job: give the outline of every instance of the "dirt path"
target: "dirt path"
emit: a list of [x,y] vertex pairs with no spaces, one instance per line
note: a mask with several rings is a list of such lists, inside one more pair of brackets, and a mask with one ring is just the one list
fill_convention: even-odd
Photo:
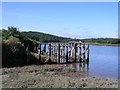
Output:
[[[95,87],[102,88],[117,88],[118,86],[118,81],[107,78],[89,77],[84,77],[83,73],[79,72],[75,72],[75,70],[74,69],[62,68],[65,66],[61,65],[33,65],[29,66],[20,67],[8,68],[3,68],[2,77],[2,84],[3,88],[97,88]],[[82,78],[77,78],[78,76]]]

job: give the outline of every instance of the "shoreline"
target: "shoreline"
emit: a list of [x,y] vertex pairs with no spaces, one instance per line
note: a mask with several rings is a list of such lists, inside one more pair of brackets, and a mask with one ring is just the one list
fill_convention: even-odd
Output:
[[92,45],[105,46],[120,46],[120,44],[106,44],[94,43],[85,43],[91,45]]
[[2,76],[3,80],[2,84],[3,88],[36,88],[117,88],[118,86],[118,80],[109,78],[105,78],[93,76],[91,77],[86,75],[88,74],[80,72],[75,72],[74,68],[72,69],[66,68],[65,69],[63,65],[28,65],[30,66],[19,67],[7,68],[3,68]]

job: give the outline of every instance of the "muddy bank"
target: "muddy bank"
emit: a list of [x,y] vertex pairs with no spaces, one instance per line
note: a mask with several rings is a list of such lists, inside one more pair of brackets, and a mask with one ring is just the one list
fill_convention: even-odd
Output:
[[69,67],[64,68],[63,69],[64,65],[32,65],[28,66],[21,67],[7,68],[3,68],[2,77],[2,84],[3,88],[117,88],[118,86],[118,80],[114,80],[109,78],[89,77],[87,77],[87,73],[77,72],[76,72],[74,68],[72,69],[67,68]]

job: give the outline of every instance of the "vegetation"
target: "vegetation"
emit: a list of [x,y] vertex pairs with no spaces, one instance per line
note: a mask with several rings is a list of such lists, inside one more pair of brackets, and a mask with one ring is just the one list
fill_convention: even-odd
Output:
[[36,44],[34,40],[32,40],[29,38],[25,36],[19,31],[18,32],[17,28],[13,27],[8,27],[8,30],[3,29],[2,32],[2,40],[3,38],[2,43],[2,66],[5,67],[17,66],[21,66],[27,64],[27,59],[26,48],[29,46],[30,47],[29,50],[32,51],[34,50],[35,44]]
[[117,38],[92,38],[90,39],[84,39],[82,40],[86,43],[99,44],[120,44],[120,37],[119,39]]
[[26,64],[27,54],[26,56],[26,51],[24,46],[22,46],[22,44],[18,42],[18,39],[13,37],[9,37],[11,38],[7,40],[4,40],[2,43],[2,63],[3,67],[4,67],[18,66],[19,65],[20,66]]
[[116,38],[97,38],[83,39],[76,39],[61,37],[57,36],[43,33],[39,32],[35,32],[29,31],[31,32],[21,32],[25,35],[23,36],[26,36],[34,40],[42,42],[61,42],[76,41],[82,41],[86,43],[95,44],[120,44],[120,39]]
[[[26,48],[29,47],[29,51],[32,52],[30,53],[29,58],[30,59],[29,64],[31,63],[35,63],[36,61],[36,59],[33,54],[31,54],[34,51],[34,47],[38,44],[35,43],[40,42],[61,42],[76,41],[80,41],[80,40],[86,43],[104,44],[120,44],[120,39],[106,38],[99,38],[93,39],[95,38],[87,39],[74,39],[62,37],[57,36],[43,33],[39,32],[31,32],[33,31],[27,32],[22,32],[18,31],[16,27],[8,27],[8,30],[3,29],[1,30],[0,31],[0,40],[2,37],[2,65],[3,67],[20,66],[27,64],[28,64],[27,61],[27,57]],[[1,46],[1,42],[0,44]]]
[[27,32],[22,32],[24,36],[26,36],[34,40],[41,42],[66,42],[72,40],[71,38],[60,37],[58,36],[47,34],[39,32],[34,32],[31,31]]

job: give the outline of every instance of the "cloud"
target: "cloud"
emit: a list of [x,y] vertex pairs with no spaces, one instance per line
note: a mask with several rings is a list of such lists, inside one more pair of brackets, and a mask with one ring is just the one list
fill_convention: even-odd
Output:
[[118,38],[118,32],[113,32],[115,33],[110,33],[105,35],[105,34],[101,37],[110,38]]
[[97,33],[97,30],[96,32],[91,30],[86,29],[85,31],[81,32],[75,32],[75,30],[73,31],[66,32],[68,31],[60,32],[60,30],[57,34],[56,32],[56,35],[64,36],[65,37],[76,38],[80,39],[87,38],[118,38],[118,32],[105,33],[103,32],[104,33],[100,32],[102,33]]

